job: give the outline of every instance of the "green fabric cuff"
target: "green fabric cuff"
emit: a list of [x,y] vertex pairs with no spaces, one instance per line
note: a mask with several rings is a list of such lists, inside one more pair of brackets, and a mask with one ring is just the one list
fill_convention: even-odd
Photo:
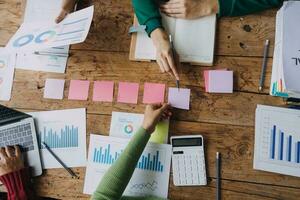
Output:
[[149,37],[150,37],[151,33],[156,29],[159,28],[163,28],[161,20],[161,18],[153,18],[151,19],[150,19],[145,23],[146,27],[146,31]]
[[138,141],[147,141],[148,143],[149,138],[150,140],[151,135],[147,133],[145,129],[142,127],[141,126],[135,134],[138,139],[139,137]]
[[232,8],[233,0],[218,0],[219,2],[219,10],[218,15],[219,17],[228,16],[231,14]]

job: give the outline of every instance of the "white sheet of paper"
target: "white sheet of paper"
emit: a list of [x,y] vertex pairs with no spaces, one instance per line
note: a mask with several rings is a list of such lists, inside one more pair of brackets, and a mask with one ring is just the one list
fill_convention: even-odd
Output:
[[300,27],[298,26],[300,19],[300,12],[299,14],[300,6],[300,1],[289,1],[285,2],[285,6],[283,10],[283,45],[282,49],[283,57],[283,63],[284,71],[283,69],[284,77],[284,81],[286,85],[286,89],[290,91],[294,91],[300,93],[299,74],[300,76],[300,42],[299,38],[300,32]]
[[[28,113],[34,118],[37,129],[38,141],[39,145],[42,146],[41,143],[45,142],[62,161],[69,167],[82,167],[86,166],[86,108],[79,108],[81,109],[58,110],[52,111],[36,112]],[[50,153],[46,149],[42,148],[40,152],[43,169],[62,168],[62,167]]]
[[[132,177],[124,193],[127,196],[154,196],[163,198],[167,198],[168,194],[169,181],[171,158],[171,145],[148,143],[139,161]],[[84,194],[92,194],[95,190],[105,173],[111,165],[119,156],[125,148],[129,141],[128,139],[124,139],[112,137],[96,135],[91,134],[90,137],[88,160],[84,185]],[[144,158],[148,158],[149,155],[152,165],[148,164]]]
[[258,105],[256,110],[255,129],[255,138],[254,161],[254,169],[262,170],[272,172],[288,175],[300,177],[300,111],[295,109],[291,109],[267,106]]
[[[44,55],[38,55],[33,52],[35,51],[29,52],[23,52],[17,54],[16,64],[15,68],[19,69],[50,72],[59,73],[64,73],[66,66],[68,58],[69,49],[69,45],[65,46],[44,49],[40,51]],[[57,17],[59,13],[61,8],[62,0],[53,0],[49,1],[35,0],[26,0],[26,8],[24,18],[24,23],[39,23],[43,26],[44,23],[56,25],[54,21],[56,17]],[[57,55],[61,53],[63,55]]]
[[212,15],[210,16],[204,17],[200,19],[189,20],[181,19],[176,19],[175,43],[175,48],[180,57],[179,57],[181,62],[193,62],[198,63],[209,64],[213,63],[214,53],[214,49],[216,26],[216,15]]
[[11,38],[6,47],[6,51],[13,51],[18,52],[25,51],[35,51],[47,48],[56,47],[72,44],[80,43],[84,41],[88,34],[92,20],[94,9],[94,5],[89,7],[70,14],[61,22],[59,24],[53,25],[52,23],[42,26],[38,23],[23,23],[19,29],[12,38]]
[[9,101],[11,97],[12,88],[13,82],[14,73],[15,57],[16,57],[15,54],[7,54],[2,47],[1,49],[0,47],[0,100],[5,101]]
[[[193,62],[210,65],[213,61],[216,26],[216,15],[214,15],[195,20],[188,20],[176,19],[172,18],[162,15],[163,24],[167,32],[173,36],[174,43],[176,51],[179,55],[181,62]],[[156,60],[156,49],[152,41],[148,36],[146,32],[137,32],[137,38],[135,52],[135,59],[142,60]]]

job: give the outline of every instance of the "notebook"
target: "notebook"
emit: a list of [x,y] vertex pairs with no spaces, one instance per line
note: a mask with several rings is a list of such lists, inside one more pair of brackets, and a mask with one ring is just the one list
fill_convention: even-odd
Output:
[[276,16],[276,26],[275,43],[275,47],[273,59],[273,66],[272,73],[270,94],[274,96],[300,98],[300,84],[299,80],[300,72],[300,42],[299,38],[300,32],[300,27],[297,25],[300,20],[300,1],[289,1],[284,3],[282,7],[278,12]]
[[[169,34],[171,34],[174,41],[174,46],[180,58],[180,62],[185,62],[197,64],[202,65],[213,65],[214,49],[215,38],[216,28],[216,15],[213,15],[193,20],[188,20],[171,18],[164,15],[162,15],[162,19],[164,27]],[[135,44],[132,45],[131,51],[134,51],[131,60],[156,60],[156,50],[151,38],[149,38],[146,32],[138,32],[136,37]]]

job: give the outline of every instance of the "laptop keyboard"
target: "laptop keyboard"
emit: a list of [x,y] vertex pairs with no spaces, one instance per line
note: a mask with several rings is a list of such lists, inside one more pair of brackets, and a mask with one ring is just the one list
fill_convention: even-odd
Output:
[[31,124],[29,123],[25,124],[23,124],[5,129],[0,130],[0,147],[11,146],[15,145],[19,145],[21,148],[22,152],[26,152],[29,151],[34,150],[33,138],[32,133]]

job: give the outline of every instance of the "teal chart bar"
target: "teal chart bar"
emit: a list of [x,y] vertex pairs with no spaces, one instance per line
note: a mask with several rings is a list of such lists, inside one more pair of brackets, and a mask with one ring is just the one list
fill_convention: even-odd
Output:
[[64,128],[59,131],[56,131],[52,129],[47,129],[47,127],[44,127],[40,134],[39,140],[41,148],[44,148],[42,144],[42,142],[44,142],[51,148],[65,148],[78,147],[78,127],[71,126],[67,126],[67,124]]
[[[164,167],[159,160],[160,158],[160,152],[158,151],[157,150],[155,155],[152,155],[149,153],[145,155],[142,155],[136,167],[137,168],[143,170],[147,170],[157,172],[162,172],[164,171]],[[117,160],[123,151],[117,152],[112,152],[111,150],[111,146],[109,143],[106,148],[100,147],[101,148],[96,148],[94,149],[93,162],[96,163],[111,165],[112,164]]]

